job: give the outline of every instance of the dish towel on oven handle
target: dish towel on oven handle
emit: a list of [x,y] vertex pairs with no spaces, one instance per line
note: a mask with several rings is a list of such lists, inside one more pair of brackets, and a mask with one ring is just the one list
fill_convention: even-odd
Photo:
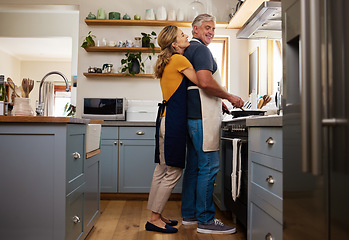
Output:
[[236,200],[236,198],[239,197],[240,192],[241,180],[241,139],[235,138],[232,141],[233,150],[232,167],[231,179],[232,183],[232,197],[235,202]]

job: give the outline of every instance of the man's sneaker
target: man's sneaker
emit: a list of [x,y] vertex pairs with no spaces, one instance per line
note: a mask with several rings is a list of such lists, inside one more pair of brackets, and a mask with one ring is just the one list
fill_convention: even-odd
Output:
[[198,223],[197,219],[195,218],[183,218],[182,221],[182,225],[194,225]]
[[220,220],[216,219],[210,223],[206,224],[201,224],[199,223],[197,228],[197,232],[201,233],[216,234],[231,234],[236,232],[236,228],[223,224]]

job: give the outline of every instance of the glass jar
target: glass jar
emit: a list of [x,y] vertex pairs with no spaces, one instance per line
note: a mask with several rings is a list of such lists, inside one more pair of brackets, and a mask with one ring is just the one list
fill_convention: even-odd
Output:
[[14,105],[12,112],[12,116],[34,116],[34,112],[31,106],[30,105],[30,99],[28,98],[17,98],[19,97],[15,98]]
[[142,47],[141,37],[135,37],[134,47]]
[[203,4],[203,3],[198,0],[195,0],[189,4],[188,14],[188,21],[193,21],[196,16],[205,12],[205,8]]

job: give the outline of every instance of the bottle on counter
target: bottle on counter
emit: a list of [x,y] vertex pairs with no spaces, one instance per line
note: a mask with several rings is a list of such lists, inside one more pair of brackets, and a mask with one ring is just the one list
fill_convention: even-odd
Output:
[[250,94],[251,110],[257,110],[257,94],[255,89],[253,89],[251,94]]

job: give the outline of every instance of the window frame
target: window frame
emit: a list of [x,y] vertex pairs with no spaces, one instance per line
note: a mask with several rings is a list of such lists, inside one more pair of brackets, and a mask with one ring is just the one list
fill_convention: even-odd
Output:
[[211,43],[220,43],[223,45],[222,54],[222,68],[220,69],[221,75],[221,83],[228,91],[229,81],[229,58],[228,50],[229,37],[226,37],[220,36],[218,37],[214,37]]

